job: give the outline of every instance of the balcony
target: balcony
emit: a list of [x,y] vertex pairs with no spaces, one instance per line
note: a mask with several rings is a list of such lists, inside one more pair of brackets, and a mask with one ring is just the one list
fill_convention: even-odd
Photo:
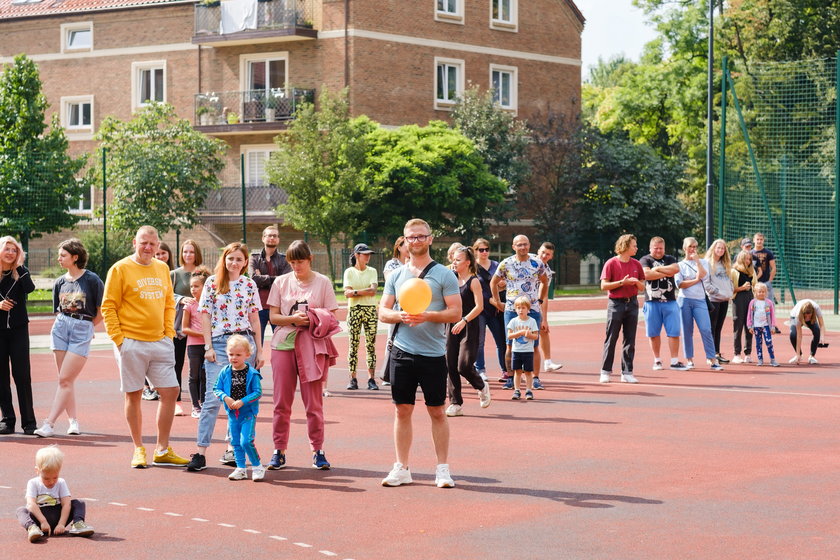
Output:
[[244,189],[240,186],[232,187],[223,187],[210,193],[207,197],[201,211],[202,221],[206,223],[239,223],[243,212],[243,191],[245,196],[244,205],[244,212],[249,219],[264,219],[269,220],[276,219],[276,209],[279,204],[285,203],[288,199],[288,195],[282,188],[268,185],[248,185]]
[[277,89],[203,93],[195,95],[195,128],[205,133],[219,135],[275,131],[285,129],[289,121],[293,119],[298,106],[304,102],[314,103],[315,89],[279,88]]
[[227,0],[220,2],[213,0],[204,0],[195,5],[195,24],[192,43],[218,47],[227,46],[317,39],[317,32],[314,28],[315,14],[315,0]]

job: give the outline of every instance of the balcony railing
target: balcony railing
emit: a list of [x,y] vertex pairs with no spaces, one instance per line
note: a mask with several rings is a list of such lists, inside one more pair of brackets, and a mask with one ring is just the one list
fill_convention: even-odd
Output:
[[[274,216],[277,205],[287,202],[288,196],[283,188],[267,185],[251,185],[244,187],[245,201],[245,214],[251,216]],[[243,187],[237,186],[235,187],[223,187],[210,193],[205,201],[202,211],[204,217],[242,216],[243,208]]]
[[200,126],[230,125],[284,121],[292,119],[298,106],[304,102],[314,102],[315,89],[279,89],[201,93],[195,95],[195,125]]
[[314,24],[315,8],[315,0],[276,0],[264,1],[252,0],[254,10],[243,16],[241,10],[227,12],[227,7],[222,6],[221,2],[205,1],[195,4],[195,36],[208,38],[240,32],[282,30],[291,31],[297,29],[312,29]]

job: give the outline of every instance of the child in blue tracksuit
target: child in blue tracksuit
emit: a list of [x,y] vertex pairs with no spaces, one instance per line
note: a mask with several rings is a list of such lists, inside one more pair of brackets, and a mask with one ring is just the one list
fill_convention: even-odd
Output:
[[254,444],[256,418],[258,413],[258,403],[262,394],[260,373],[247,362],[252,353],[250,342],[242,335],[231,335],[228,340],[226,347],[229,363],[220,372],[214,387],[214,393],[223,404],[228,414],[228,426],[237,467],[229,476],[230,481],[247,479],[246,454],[252,465],[252,479],[256,482],[264,479],[266,467],[262,465]]

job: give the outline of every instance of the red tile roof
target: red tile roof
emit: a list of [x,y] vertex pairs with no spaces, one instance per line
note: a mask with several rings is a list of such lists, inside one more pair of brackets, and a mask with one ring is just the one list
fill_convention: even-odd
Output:
[[191,0],[39,0],[0,0],[0,20],[64,14],[70,14],[154,5],[167,4],[178,4],[188,2],[192,3]]

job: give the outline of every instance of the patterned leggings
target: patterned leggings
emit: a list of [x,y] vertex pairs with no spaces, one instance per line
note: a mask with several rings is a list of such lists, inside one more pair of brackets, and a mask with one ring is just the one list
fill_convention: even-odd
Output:
[[766,344],[770,359],[775,361],[771,330],[771,326],[765,326],[763,327],[754,327],[753,330],[755,337],[755,344],[757,355],[759,361],[763,360],[762,343],[762,338]]
[[368,305],[358,305],[350,307],[347,322],[350,333],[349,353],[348,357],[349,365],[349,372],[355,373],[358,360],[358,349],[360,341],[360,335],[364,327],[365,334],[365,344],[367,359],[367,364],[370,371],[374,370],[376,366],[375,339],[378,323],[377,310],[376,306]]

